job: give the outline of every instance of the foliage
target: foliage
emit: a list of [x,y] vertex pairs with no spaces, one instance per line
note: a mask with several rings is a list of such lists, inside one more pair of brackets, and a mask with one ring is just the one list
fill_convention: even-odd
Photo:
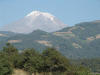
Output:
[[[94,59],[85,59],[77,60],[77,64],[79,64],[87,67],[91,69],[91,71],[96,73],[100,73],[100,58],[96,58]],[[78,62],[79,61],[81,62]]]
[[73,68],[73,66],[68,59],[64,56],[57,50],[54,48],[49,48],[45,49],[42,53],[37,52],[36,50],[32,48],[33,49],[24,49],[23,51],[19,52],[18,49],[17,49],[12,45],[8,43],[7,43],[5,47],[4,46],[3,50],[0,51],[0,75],[11,75],[13,71],[13,69],[17,68],[18,69],[22,69],[30,73],[30,75],[39,73],[44,73],[44,75],[49,75],[47,74],[54,75],[83,75],[83,74],[87,75],[91,72],[88,69],[82,66],[74,66]]
[[13,71],[13,70],[10,63],[9,62],[6,56],[1,52],[0,53],[0,75],[11,75]]
[[54,71],[59,72],[59,71],[63,72],[67,71],[70,64],[69,65],[69,60],[65,58],[65,57],[60,54],[62,53],[59,53],[56,49],[52,48],[46,48],[48,49],[44,50],[43,55],[43,57],[45,61],[44,65],[45,63],[44,67],[45,71],[47,70],[48,71],[52,71],[53,72]]

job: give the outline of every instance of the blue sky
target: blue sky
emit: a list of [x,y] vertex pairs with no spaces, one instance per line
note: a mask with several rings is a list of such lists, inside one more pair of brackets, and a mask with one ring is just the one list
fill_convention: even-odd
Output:
[[66,24],[69,24],[67,25],[71,26],[78,23],[87,21],[100,20],[100,0],[0,0],[0,26],[11,23],[22,18],[26,15],[32,11],[39,10],[37,11],[48,12],[52,14],[58,18],[63,22]]

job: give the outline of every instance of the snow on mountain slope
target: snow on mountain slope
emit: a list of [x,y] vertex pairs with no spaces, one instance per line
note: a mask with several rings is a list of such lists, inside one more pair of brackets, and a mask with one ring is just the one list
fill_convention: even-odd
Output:
[[0,27],[0,31],[10,31],[18,33],[28,33],[32,32],[36,30],[42,30],[48,32],[53,32],[61,29],[66,27],[68,26],[64,24],[54,16],[49,13],[42,12],[38,11],[34,11],[30,13],[22,19],[18,21],[11,24],[6,25],[1,28]]

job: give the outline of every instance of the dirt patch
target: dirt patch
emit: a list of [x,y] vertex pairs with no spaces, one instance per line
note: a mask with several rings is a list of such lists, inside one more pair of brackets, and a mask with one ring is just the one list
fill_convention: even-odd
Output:
[[7,37],[7,35],[5,34],[0,34],[0,37]]
[[13,74],[11,75],[29,75],[29,73],[27,73],[27,72],[20,69],[15,69]]
[[100,34],[98,34],[97,36],[96,34],[96,39],[100,39]]
[[49,41],[41,40],[37,40],[35,41],[41,44],[44,44],[46,46],[52,47],[52,45]]
[[8,40],[8,43],[18,43],[22,42],[22,40]]
[[75,43],[71,44],[76,48],[82,48],[79,44]]

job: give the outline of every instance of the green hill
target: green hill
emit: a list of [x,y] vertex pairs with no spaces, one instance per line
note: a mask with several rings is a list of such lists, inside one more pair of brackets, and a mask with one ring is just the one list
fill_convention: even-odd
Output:
[[[61,53],[69,58],[91,58],[100,57],[100,45],[99,47],[100,43],[100,22],[98,21],[95,21],[91,22],[86,22],[77,24],[74,26],[65,28],[59,31],[51,33],[49,33],[39,30],[33,32],[29,34],[16,34],[16,35],[4,38],[3,36],[0,36],[0,48],[2,48],[6,42],[9,42],[13,44],[18,48],[21,50],[25,48],[34,48],[38,50],[39,51],[41,51],[47,47],[53,47],[58,49]],[[0,33],[1,35],[1,31]]]

